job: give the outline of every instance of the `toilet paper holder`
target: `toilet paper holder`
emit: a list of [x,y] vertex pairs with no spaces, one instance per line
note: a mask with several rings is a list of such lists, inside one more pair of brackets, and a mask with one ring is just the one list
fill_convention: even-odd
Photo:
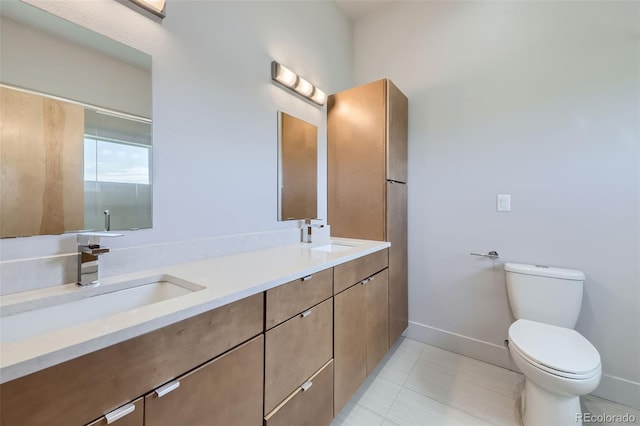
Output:
[[477,253],[471,252],[470,255],[476,256],[487,257],[493,259],[497,259],[499,258],[499,254],[495,251],[491,251],[487,253]]

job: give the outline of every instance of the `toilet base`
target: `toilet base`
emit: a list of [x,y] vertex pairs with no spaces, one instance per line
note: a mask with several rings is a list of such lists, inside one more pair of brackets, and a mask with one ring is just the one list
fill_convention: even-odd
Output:
[[524,426],[529,426],[582,425],[582,421],[578,413],[581,413],[580,400],[579,396],[565,395],[551,392],[537,385],[530,380],[525,380],[525,388],[522,395],[522,422]]

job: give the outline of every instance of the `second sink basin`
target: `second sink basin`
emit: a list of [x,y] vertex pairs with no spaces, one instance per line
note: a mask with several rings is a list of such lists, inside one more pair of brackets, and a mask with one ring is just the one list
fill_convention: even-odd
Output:
[[22,340],[131,310],[195,292],[204,288],[204,287],[166,275],[162,275],[95,287],[84,288],[69,286],[69,291],[59,295],[39,298],[26,302],[0,306],[0,342],[5,343]]

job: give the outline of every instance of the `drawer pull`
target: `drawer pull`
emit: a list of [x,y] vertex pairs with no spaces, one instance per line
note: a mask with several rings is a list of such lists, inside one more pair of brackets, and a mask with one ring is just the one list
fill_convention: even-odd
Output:
[[313,277],[313,275],[309,275],[304,277],[300,280],[304,281],[308,281],[312,279],[311,278]]
[[372,279],[368,278],[366,279],[365,279],[362,281],[361,282],[362,285],[366,284]]
[[301,312],[301,318],[303,318],[309,316],[312,312],[312,310],[310,309],[306,311],[305,310],[302,314]]
[[132,403],[129,403],[106,414],[105,413],[105,417],[107,424],[111,424],[115,422],[125,416],[135,411],[136,406]]
[[155,390],[156,395],[160,398],[176,389],[180,386],[180,381],[176,380],[176,381],[171,382],[164,385],[160,387]]
[[311,381],[307,381],[300,386],[303,392],[308,390],[312,385],[313,383]]

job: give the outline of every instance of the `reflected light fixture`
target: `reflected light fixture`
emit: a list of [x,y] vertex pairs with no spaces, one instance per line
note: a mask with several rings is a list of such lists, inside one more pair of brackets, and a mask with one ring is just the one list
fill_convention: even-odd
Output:
[[131,2],[141,7],[155,15],[161,18],[165,18],[165,12],[166,0],[128,0]]
[[287,68],[275,61],[271,63],[272,80],[308,99],[321,106],[326,102],[327,97],[326,93],[315,86],[305,79],[299,76],[291,70]]

